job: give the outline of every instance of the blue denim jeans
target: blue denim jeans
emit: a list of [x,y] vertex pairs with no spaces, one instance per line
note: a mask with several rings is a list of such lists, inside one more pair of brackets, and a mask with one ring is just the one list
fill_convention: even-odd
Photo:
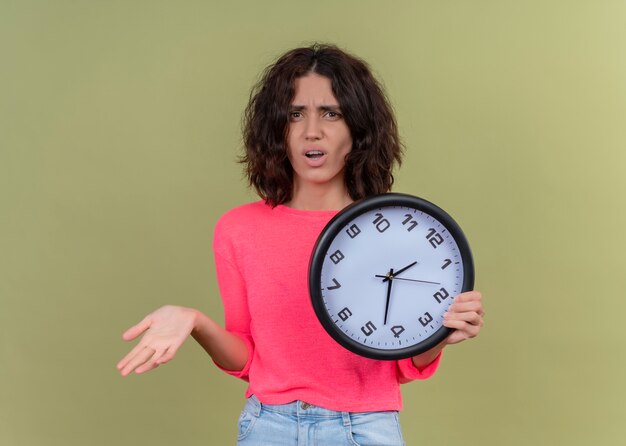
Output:
[[253,394],[247,401],[238,423],[238,440],[237,445],[242,446],[355,446],[404,446],[397,411],[375,412],[338,412],[311,405],[301,400],[281,405],[263,405]]

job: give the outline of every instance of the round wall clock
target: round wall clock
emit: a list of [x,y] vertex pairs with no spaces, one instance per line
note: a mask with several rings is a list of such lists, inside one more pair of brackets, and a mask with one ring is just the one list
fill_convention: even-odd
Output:
[[369,358],[389,360],[407,358],[428,350],[443,340],[452,330],[443,326],[443,315],[458,293],[473,289],[474,275],[473,261],[468,242],[457,223],[442,209],[423,199],[406,194],[388,193],[367,198],[354,203],[339,212],[324,228],[317,241],[311,256],[309,271],[309,290],[315,313],[326,331],[342,346],[355,353]]

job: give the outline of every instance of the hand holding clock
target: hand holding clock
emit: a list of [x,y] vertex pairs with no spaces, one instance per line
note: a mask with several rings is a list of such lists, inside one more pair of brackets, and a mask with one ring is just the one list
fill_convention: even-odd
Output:
[[483,320],[485,313],[482,304],[482,297],[480,292],[476,291],[470,291],[459,294],[456,298],[454,302],[444,314],[443,326],[454,330],[441,342],[431,349],[413,357],[412,361],[415,366],[419,368],[424,367],[433,362],[441,352],[445,346],[459,343],[463,341],[474,337],[478,335],[483,324]]
[[482,296],[480,292],[476,291],[469,291],[460,294],[456,297],[453,303],[444,314],[444,320],[443,325],[449,328],[455,329],[446,339],[446,345],[455,344],[460,342],[477,336],[482,326],[485,313],[482,303]]

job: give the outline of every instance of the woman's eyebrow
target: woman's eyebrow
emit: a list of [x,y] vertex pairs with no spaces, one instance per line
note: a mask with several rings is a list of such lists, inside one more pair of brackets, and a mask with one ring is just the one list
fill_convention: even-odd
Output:
[[[339,112],[340,110],[340,106],[338,105],[321,105],[317,107],[317,110],[322,111],[328,111]],[[293,104],[291,105],[290,106],[290,111],[300,111],[307,110],[308,107],[304,105]]]

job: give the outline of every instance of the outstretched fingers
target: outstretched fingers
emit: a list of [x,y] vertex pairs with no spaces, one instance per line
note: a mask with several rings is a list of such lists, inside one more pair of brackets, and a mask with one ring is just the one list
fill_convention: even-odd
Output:
[[161,357],[156,359],[156,364],[157,366],[168,362],[175,356],[177,349],[172,347],[167,349],[163,352],[163,353]]
[[139,343],[127,354],[118,362],[117,367],[120,371],[124,369],[130,362],[132,360],[140,353],[146,348],[145,344]]
[[126,376],[133,371],[139,372],[142,366],[146,364],[155,355],[156,351],[154,348],[139,344],[118,364],[118,368],[122,376]]
[[148,371],[153,369],[157,367],[161,364],[159,361],[167,350],[160,349],[162,350],[155,350],[153,355],[145,362],[139,366],[135,369],[135,373],[140,374]]

